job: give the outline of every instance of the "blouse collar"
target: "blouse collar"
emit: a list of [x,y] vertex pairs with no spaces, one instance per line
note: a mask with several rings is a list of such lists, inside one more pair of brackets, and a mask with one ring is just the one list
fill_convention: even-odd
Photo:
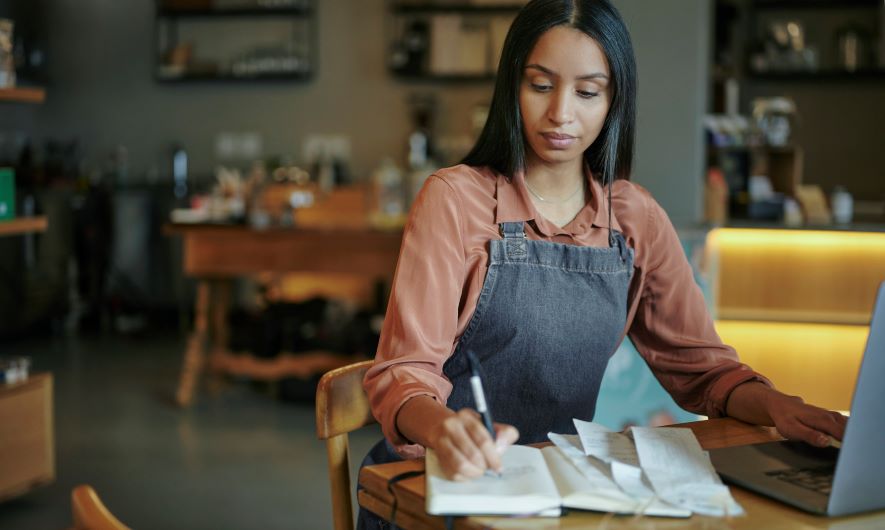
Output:
[[[572,235],[585,232],[591,227],[608,228],[608,198],[603,187],[592,175],[585,164],[584,173],[589,183],[590,199],[573,220],[561,228],[544,218],[534,206],[526,186],[524,171],[519,171],[510,179],[501,174],[496,174],[496,225],[505,222],[533,221],[539,232],[548,237],[556,235]],[[621,230],[616,218],[612,215],[612,228],[620,232]]]

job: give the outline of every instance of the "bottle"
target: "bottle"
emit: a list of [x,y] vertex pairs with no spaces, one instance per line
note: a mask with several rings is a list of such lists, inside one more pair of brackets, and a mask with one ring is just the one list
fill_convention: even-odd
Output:
[[705,208],[705,221],[710,224],[716,226],[724,225],[727,221],[728,215],[728,199],[729,193],[727,184],[722,170],[717,167],[711,167],[708,170],[705,186],[705,194],[704,198]]
[[183,146],[177,144],[173,147],[172,160],[172,172],[174,189],[174,195],[177,199],[181,200],[185,198],[188,192],[187,180],[188,168],[188,158],[187,153]]
[[323,194],[329,194],[336,185],[335,167],[331,155],[327,149],[325,147],[319,152],[313,167],[313,177],[315,178],[319,191]]
[[407,193],[406,201],[407,205],[411,205],[417,196],[425,181],[434,170],[433,166],[429,158],[429,140],[427,135],[424,131],[419,129],[413,132],[409,137],[409,172],[406,183]]
[[831,195],[831,207],[834,221],[838,224],[846,224],[851,223],[853,215],[853,199],[850,193],[842,186],[836,186]]
[[403,216],[405,212],[403,181],[403,174],[391,158],[385,157],[373,174],[373,183],[376,197],[375,214],[379,224],[385,225],[394,222]]
[[803,215],[799,204],[793,197],[787,197],[784,199],[783,210],[784,225],[792,228],[802,226],[803,222]]

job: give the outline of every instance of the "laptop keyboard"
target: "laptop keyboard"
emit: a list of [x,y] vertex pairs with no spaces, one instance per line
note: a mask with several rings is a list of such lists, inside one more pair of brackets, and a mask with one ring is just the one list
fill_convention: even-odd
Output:
[[766,473],[768,475],[800,487],[824,494],[828,495],[831,491],[835,468],[835,466],[830,465],[820,467],[797,469],[789,469],[773,471]]

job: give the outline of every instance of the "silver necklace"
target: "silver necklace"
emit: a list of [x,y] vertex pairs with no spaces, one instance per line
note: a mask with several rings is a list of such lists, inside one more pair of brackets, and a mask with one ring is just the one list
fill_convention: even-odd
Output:
[[570,194],[566,197],[561,199],[557,199],[545,198],[538,194],[529,184],[527,180],[525,180],[526,186],[530,193],[539,200],[546,203],[559,204],[564,203],[571,199],[582,189],[584,184],[583,179],[577,188]]

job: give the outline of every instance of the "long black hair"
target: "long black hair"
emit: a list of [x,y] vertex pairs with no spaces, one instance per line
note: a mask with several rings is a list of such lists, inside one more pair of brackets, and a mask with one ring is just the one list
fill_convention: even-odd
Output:
[[598,43],[607,58],[610,70],[611,105],[597,140],[584,153],[584,158],[594,176],[604,184],[609,184],[616,179],[629,179],[632,168],[636,107],[636,67],[632,45],[628,31],[618,11],[606,0],[532,0],[519,11],[506,36],[498,69],[496,83],[487,121],[475,145],[461,162],[473,166],[488,166],[509,177],[525,168],[525,142],[519,104],[519,92],[526,60],[541,35],[554,27],[565,26],[580,30]]

